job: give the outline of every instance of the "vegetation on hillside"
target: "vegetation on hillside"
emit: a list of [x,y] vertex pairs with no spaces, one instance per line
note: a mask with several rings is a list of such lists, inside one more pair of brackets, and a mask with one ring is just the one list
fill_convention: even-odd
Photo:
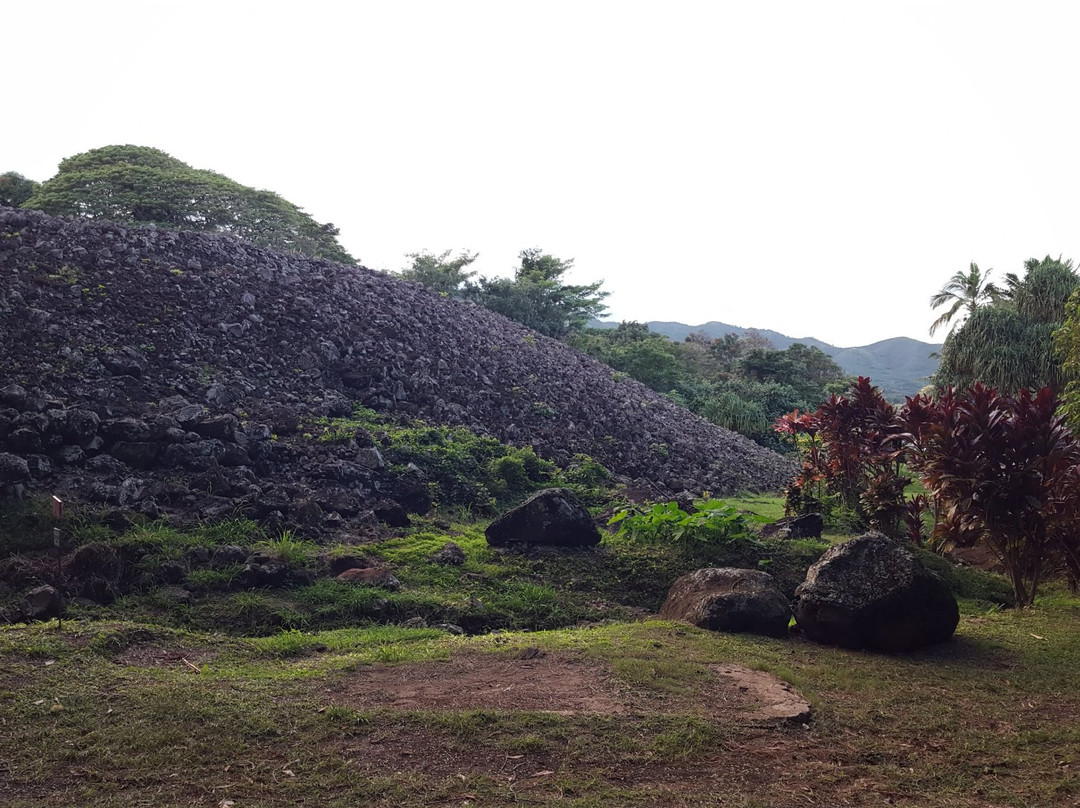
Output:
[[573,335],[568,341],[575,347],[636,379],[718,425],[737,432],[771,448],[781,448],[770,427],[777,418],[794,409],[814,409],[831,391],[845,388],[848,379],[841,369],[819,349],[796,343],[782,351],[773,349],[770,343],[752,334],[740,338],[732,334],[716,340],[692,333],[683,343],[676,343],[638,323],[624,322],[614,329],[588,330]]
[[0,193],[27,208],[41,210],[54,215],[68,215],[142,225],[149,224],[176,230],[194,230],[235,235],[262,246],[353,264],[355,260],[337,242],[338,229],[333,224],[320,224],[300,208],[272,192],[247,187],[213,171],[196,169],[156,148],[114,145],[96,149],[63,159],[55,176],[26,192],[28,185],[18,183],[19,175],[6,174],[0,177]]
[[452,258],[450,250],[437,255],[426,251],[408,255],[412,262],[399,274],[441,293],[473,301],[568,344],[660,392],[716,424],[740,433],[770,448],[780,448],[769,426],[776,418],[794,408],[814,408],[829,391],[843,387],[848,377],[822,350],[797,343],[781,351],[754,333],[739,338],[732,333],[719,340],[692,333],[683,343],[674,342],[636,322],[624,322],[614,329],[586,329],[584,324],[601,313],[606,295],[599,283],[572,286],[563,280],[573,261],[558,259],[537,249],[523,250],[514,278],[472,279],[476,273],[468,269],[477,256],[467,250]]
[[467,269],[479,255],[464,251],[452,259],[450,250],[437,255],[424,251],[407,255],[412,262],[399,273],[405,279],[419,282],[436,292],[475,302],[548,336],[561,339],[582,329],[589,320],[603,314],[605,308],[603,301],[609,293],[601,290],[602,282],[579,285],[566,283],[565,275],[573,268],[574,259],[560,259],[537,248],[527,248],[519,253],[519,263],[512,278],[482,276],[476,281],[472,280],[476,273]]

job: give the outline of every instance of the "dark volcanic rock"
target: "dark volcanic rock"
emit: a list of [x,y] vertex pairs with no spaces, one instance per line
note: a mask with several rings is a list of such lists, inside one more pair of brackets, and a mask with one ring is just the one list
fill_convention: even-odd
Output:
[[151,442],[118,441],[110,451],[111,455],[132,468],[141,469],[153,468],[157,461],[159,453],[159,444]]
[[373,504],[372,509],[378,519],[391,527],[406,527],[410,525],[411,521],[404,507],[399,503],[393,500],[385,499],[377,501]]
[[588,511],[569,489],[552,488],[540,491],[518,506],[503,514],[489,525],[485,532],[489,545],[502,546],[518,543],[565,546],[592,546],[600,543],[601,537]]
[[205,471],[222,459],[226,452],[226,447],[220,440],[211,439],[185,444],[170,445],[166,451],[165,458],[168,465],[173,466],[178,466],[195,471]]
[[31,590],[25,596],[23,606],[23,613],[28,620],[41,620],[59,616],[61,608],[61,600],[59,592],[53,587],[49,585],[43,585]]
[[17,455],[9,453],[0,453],[0,483],[20,482],[29,479],[31,475],[29,465],[25,459]]
[[464,551],[460,546],[453,542],[447,541],[441,549],[433,554],[429,559],[432,563],[458,566],[464,564],[466,557]]
[[774,522],[763,526],[760,534],[762,538],[774,536],[793,539],[804,538],[820,538],[823,530],[823,518],[821,514],[811,513],[799,516],[785,517]]
[[685,621],[702,628],[713,630],[761,634],[776,637],[786,637],[791,616],[790,606],[771,576],[761,571],[726,568],[706,568],[687,574],[675,581],[660,611],[660,616],[668,619]]
[[910,552],[879,533],[872,532],[829,549],[809,570],[806,580],[796,589],[794,613],[798,625],[809,638],[822,643],[852,648],[866,648],[888,651],[908,651],[950,639],[960,619],[956,600],[942,579],[928,569]]
[[[160,438],[146,434],[146,417],[157,404],[186,431],[217,417],[208,439],[220,441],[221,450],[171,451],[190,443],[171,431],[164,457],[182,468],[223,462],[229,442],[246,451],[261,475],[303,477],[276,456],[244,445],[230,431],[234,418],[270,425],[277,436],[302,435],[301,421],[314,413],[336,417],[359,405],[418,416],[435,423],[462,426],[523,446],[561,464],[585,452],[625,479],[641,479],[660,492],[778,489],[795,470],[789,461],[687,412],[665,398],[557,341],[548,339],[481,307],[433,294],[420,286],[364,269],[264,250],[233,238],[50,217],[38,212],[2,208],[0,220],[0,380],[33,379],[34,389],[7,383],[0,392],[0,404],[20,414],[75,407],[102,418],[100,428],[62,439],[92,453],[90,441],[139,443]],[[81,285],[107,291],[101,296],[73,295],[54,275],[61,264],[77,274]],[[386,493],[413,511],[425,508],[422,498],[386,487]],[[374,452],[357,457],[347,459],[383,473]],[[52,432],[8,422],[43,436],[47,453]],[[244,463],[244,452],[229,449],[227,463]]]

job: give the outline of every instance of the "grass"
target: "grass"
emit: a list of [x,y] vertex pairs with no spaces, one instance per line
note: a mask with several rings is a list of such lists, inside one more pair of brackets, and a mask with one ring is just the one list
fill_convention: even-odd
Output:
[[[834,537],[679,547],[643,544],[609,534],[595,550],[507,553],[488,548],[480,523],[443,520],[446,514],[364,547],[317,544],[293,533],[269,537],[245,519],[181,531],[164,522],[139,523],[118,534],[83,526],[83,539],[112,545],[143,576],[112,605],[72,611],[64,623],[0,626],[0,805],[35,805],[364,805],[779,806],[811,804],[985,806],[1071,805],[1080,800],[1080,694],[1075,685],[1080,659],[1080,601],[1060,588],[1046,587],[1036,609],[1020,612],[1002,607],[1010,590],[1001,578],[919,554],[946,579],[961,601],[961,625],[953,642],[905,656],[858,653],[787,640],[714,633],[642,617],[656,612],[674,578],[705,565],[766,568],[789,594]],[[438,666],[450,660],[470,663],[425,669],[437,680],[448,670],[478,670],[482,687],[557,684],[561,671],[593,672],[582,692],[607,694],[626,709],[598,714],[517,706],[512,697],[494,706],[460,706],[454,686],[438,707],[387,706],[362,676],[383,670],[386,682],[421,683],[414,665]],[[764,728],[734,717],[711,668],[722,662],[767,671],[798,688],[815,707],[809,727]],[[214,563],[212,549],[224,544],[265,552],[292,566],[322,573],[276,589],[239,589],[240,563]],[[343,583],[325,575],[326,559],[358,553],[391,568],[402,584],[396,591]],[[21,530],[47,529],[47,516],[28,506],[0,514],[0,538]],[[176,599],[152,577],[167,562],[182,565],[191,600]],[[732,501],[740,509],[774,519],[783,507],[779,498],[755,496]],[[450,539],[462,547],[465,564],[450,567],[428,561]],[[503,680],[484,680],[485,660],[500,662]],[[434,625],[457,624],[474,636],[455,636]]]
[[[718,634],[664,622],[620,623],[593,628],[456,638],[434,631],[385,627],[313,633],[289,632],[252,641],[124,623],[69,623],[61,634],[53,624],[0,628],[0,722],[0,774],[9,785],[5,805],[222,804],[415,806],[433,804],[708,805],[881,804],[963,806],[1072,805],[1080,794],[1080,729],[1075,674],[1080,658],[1080,601],[1056,591],[1033,610],[964,615],[955,641],[906,656],[858,653],[803,643]],[[626,714],[594,715],[487,709],[374,710],[333,695],[358,666],[430,662],[470,650],[507,657],[526,646],[608,667],[618,692],[636,695],[639,710]],[[707,665],[728,661],[782,673],[813,701],[816,715],[807,729],[752,729],[700,710],[708,700]],[[201,672],[179,663],[163,667],[127,661],[133,648],[182,649]]]

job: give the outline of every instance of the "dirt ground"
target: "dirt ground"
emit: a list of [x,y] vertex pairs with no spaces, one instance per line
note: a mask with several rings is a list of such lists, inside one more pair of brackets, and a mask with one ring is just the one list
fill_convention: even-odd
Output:
[[[357,709],[389,708],[407,710],[458,710],[481,709],[543,712],[561,715],[591,714],[623,715],[641,712],[666,712],[677,706],[685,711],[685,705],[639,692],[620,684],[601,663],[529,648],[512,656],[485,654],[458,654],[447,661],[395,666],[368,666],[350,673],[326,692],[332,703]],[[735,723],[776,722],[790,721],[802,723],[809,720],[809,705],[792,687],[769,674],[730,664],[710,666],[711,679],[701,684],[707,716]]]

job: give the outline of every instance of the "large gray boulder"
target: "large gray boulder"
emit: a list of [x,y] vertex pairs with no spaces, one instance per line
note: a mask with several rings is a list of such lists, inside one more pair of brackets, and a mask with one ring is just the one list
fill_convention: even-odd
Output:
[[685,575],[674,582],[660,611],[660,616],[668,619],[685,621],[702,628],[720,631],[743,632],[776,637],[786,637],[791,616],[790,606],[771,575],[760,571],[728,568],[705,568]]
[[600,543],[601,536],[588,511],[570,490],[561,488],[543,489],[493,521],[485,531],[488,545],[505,546],[517,543],[564,546],[594,546]]
[[942,579],[925,567],[911,552],[879,533],[872,532],[829,549],[809,570],[806,579],[796,590],[793,610],[797,623],[806,636],[818,642],[850,648],[863,648],[887,651],[908,651],[950,639],[958,623],[959,615],[956,600]]

